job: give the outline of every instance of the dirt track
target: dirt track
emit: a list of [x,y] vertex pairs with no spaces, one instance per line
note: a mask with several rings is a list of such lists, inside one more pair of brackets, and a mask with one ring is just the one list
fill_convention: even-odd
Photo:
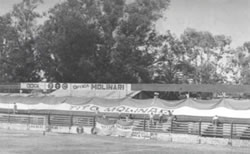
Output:
[[250,152],[250,148],[239,148],[227,146],[198,145],[194,144],[186,144],[170,143],[152,140],[146,140],[132,139],[113,137],[102,136],[84,135],[60,134],[54,134],[50,133],[43,136],[41,132],[36,133],[36,132],[17,131],[7,130],[0,130],[0,153],[3,154],[91,154],[95,153],[112,154],[140,154],[144,153],[151,154],[151,153],[156,154],[162,153],[163,154],[190,154],[201,154],[199,153],[208,154],[229,154],[237,154],[242,153],[246,154]]

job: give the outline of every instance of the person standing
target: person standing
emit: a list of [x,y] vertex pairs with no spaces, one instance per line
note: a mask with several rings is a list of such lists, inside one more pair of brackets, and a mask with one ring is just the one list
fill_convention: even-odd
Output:
[[13,114],[16,114],[17,112],[17,105],[18,104],[14,103],[13,110]]
[[149,116],[150,125],[152,126],[153,123],[154,125],[154,115],[152,111]]
[[125,115],[127,116],[125,118],[128,123],[129,120],[129,115]]
[[162,109],[159,114],[159,123],[162,123],[163,121],[164,114]]
[[216,114],[212,119],[212,123],[214,126],[218,126],[219,118]]
[[118,119],[121,120],[122,118],[121,110],[118,110]]
[[96,107],[95,114],[96,118],[99,117],[100,113],[99,109],[100,108]]
[[107,118],[105,112],[102,116],[103,119],[106,119]]
[[134,119],[132,118],[134,118],[132,113],[129,114],[129,119],[132,120]]

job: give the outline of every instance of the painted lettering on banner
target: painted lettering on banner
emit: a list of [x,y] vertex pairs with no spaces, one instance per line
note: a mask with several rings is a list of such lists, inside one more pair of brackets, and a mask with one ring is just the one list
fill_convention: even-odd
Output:
[[45,89],[45,83],[37,82],[39,83],[33,83],[29,82],[31,83],[21,83],[20,85],[21,89],[43,89],[41,90]]
[[49,90],[47,89],[55,90],[59,89],[68,90],[97,90],[114,91],[130,91],[131,89],[131,85],[129,84],[104,84],[94,83],[90,84],[86,83],[51,83],[39,82],[35,83],[31,82],[27,82],[27,83],[20,83],[21,89],[36,89]]
[[133,131],[131,135],[132,138],[146,139],[150,139],[151,137],[150,132],[138,131]]
[[65,90],[69,90],[69,84],[67,83],[45,83],[45,89],[48,90],[48,89],[55,90],[61,90],[59,89]]
[[119,112],[124,113],[130,113],[143,114],[147,114],[151,113],[151,112],[155,114],[160,112],[162,110],[164,114],[168,114],[168,110],[167,109],[159,108],[155,107],[141,108],[126,106],[120,105],[122,106],[110,107],[104,107],[96,105],[91,104],[88,104],[84,105],[72,105],[70,106],[70,110],[77,111],[82,111],[95,112],[97,108],[98,108],[100,112],[104,112],[119,113]]
[[127,90],[126,88],[126,84],[91,84],[91,90],[110,90],[119,91],[123,91]]
[[91,84],[83,84],[73,83],[75,84],[70,84],[71,90],[91,90]]

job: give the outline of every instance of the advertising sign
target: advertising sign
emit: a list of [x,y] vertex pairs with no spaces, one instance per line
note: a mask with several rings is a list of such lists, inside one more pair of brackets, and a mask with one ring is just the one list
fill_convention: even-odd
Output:
[[38,82],[36,83],[29,82],[25,83],[21,83],[20,85],[21,89],[38,89],[45,90],[52,89],[54,90],[59,89],[68,90],[69,88],[69,84],[67,83],[52,83]]
[[36,83],[28,82],[30,83],[21,83],[20,85],[21,89],[43,89],[41,90],[45,89],[45,83],[40,82]]
[[143,139],[150,139],[151,137],[151,136],[150,132],[138,131],[133,131],[131,135],[132,138]]
[[118,112],[125,113],[129,113],[144,114],[148,114],[152,112],[153,114],[158,113],[162,110],[165,115],[168,114],[168,110],[166,109],[155,107],[151,107],[143,108],[127,106],[124,105],[112,107],[104,107],[91,104],[87,104],[85,105],[70,105],[70,109],[68,110],[77,111],[86,111],[95,112],[97,108],[98,108],[100,112],[105,112],[120,113]]
[[104,84],[94,83],[96,84],[91,84],[91,90],[104,90],[119,91],[128,91],[132,88],[129,88],[132,86],[127,86],[130,84]]
[[110,84],[94,83],[88,84],[90,83],[60,83],[36,82],[38,83],[32,82],[28,82],[24,83],[21,83],[20,85],[21,89],[35,89],[50,90],[48,89],[55,90],[59,89],[62,90],[81,90],[98,91],[131,91],[131,84]]
[[70,85],[70,90],[80,90],[78,91],[85,90],[91,90],[91,84],[81,83],[73,83],[71,84]]
[[116,131],[116,135],[119,136],[127,137],[131,137],[133,126],[133,121],[126,121],[118,120],[115,125]]
[[96,124],[95,129],[96,127],[96,133],[99,135],[103,135],[107,136],[111,135],[114,131],[113,132],[114,128],[114,122],[111,121],[107,119],[101,118],[97,118],[96,120]]
[[45,83],[45,88],[48,89],[57,90],[58,89],[67,90],[71,89],[69,87],[69,84],[67,83]]

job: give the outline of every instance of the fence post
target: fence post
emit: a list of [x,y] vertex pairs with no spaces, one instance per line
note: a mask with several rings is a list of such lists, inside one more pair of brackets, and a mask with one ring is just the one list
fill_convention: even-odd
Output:
[[47,118],[48,130],[49,132],[51,130],[50,125],[51,125],[50,118],[50,113],[49,111]]
[[73,113],[70,117],[70,129],[73,125]]
[[30,118],[30,114],[28,114],[27,126],[27,130],[29,130],[30,124],[30,120],[31,122]]
[[144,119],[143,130],[146,131],[146,117],[144,115]]
[[233,137],[233,123],[231,123],[230,138],[232,139]]
[[8,115],[8,129],[10,129],[10,112]]
[[199,123],[199,127],[198,132],[199,130],[199,136],[201,136],[201,125],[202,123],[200,119]]
[[173,131],[173,119],[171,117],[170,128],[170,133],[174,132]]
[[93,119],[93,128],[95,128],[96,124],[96,116],[94,116]]
[[10,114],[8,114],[8,123],[10,123]]

